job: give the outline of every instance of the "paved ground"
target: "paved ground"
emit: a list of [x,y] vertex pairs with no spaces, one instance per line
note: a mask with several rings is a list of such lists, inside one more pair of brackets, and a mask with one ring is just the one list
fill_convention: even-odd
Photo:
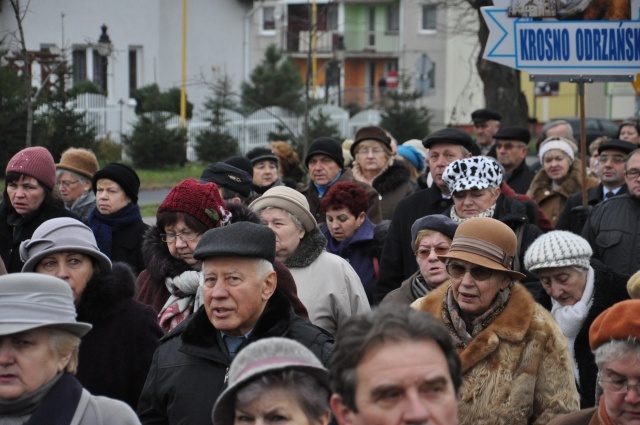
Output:
[[144,190],[139,192],[138,199],[138,205],[155,204],[160,204],[164,199],[170,190],[168,189],[161,189],[159,190]]

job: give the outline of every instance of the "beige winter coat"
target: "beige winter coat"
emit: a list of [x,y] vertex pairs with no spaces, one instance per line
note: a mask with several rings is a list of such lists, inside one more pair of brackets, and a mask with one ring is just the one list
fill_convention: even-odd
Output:
[[[515,283],[512,288],[511,297],[503,312],[464,349],[459,352],[462,364],[463,380],[460,392],[459,411],[460,425],[525,425],[529,424],[546,425],[555,417],[579,409],[579,399],[565,337],[551,315],[534,301],[527,289],[519,283]],[[432,314],[442,320],[443,300],[449,285],[443,285],[414,302],[412,307]]]

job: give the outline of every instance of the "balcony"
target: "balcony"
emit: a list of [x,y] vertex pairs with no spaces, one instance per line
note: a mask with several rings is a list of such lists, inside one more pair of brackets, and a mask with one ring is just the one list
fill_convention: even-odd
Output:
[[[372,31],[348,30],[344,32],[344,40],[347,56],[352,57],[396,57],[399,53],[399,35],[397,32],[381,31]],[[334,48],[337,44],[340,34],[336,31],[317,31],[316,52],[319,54],[332,54]],[[287,51],[290,53],[306,53],[309,51],[310,41],[309,31],[300,31],[298,34],[290,33],[287,38]]]

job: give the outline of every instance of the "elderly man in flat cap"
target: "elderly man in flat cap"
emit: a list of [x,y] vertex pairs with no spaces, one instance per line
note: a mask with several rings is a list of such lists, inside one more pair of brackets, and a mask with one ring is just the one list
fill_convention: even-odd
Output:
[[399,287],[402,282],[418,270],[411,233],[411,227],[416,220],[422,217],[433,214],[440,214],[452,205],[451,197],[446,183],[441,179],[446,167],[456,160],[471,156],[473,141],[470,135],[464,131],[453,128],[445,128],[435,132],[423,139],[423,146],[430,151],[427,160],[433,183],[430,188],[417,192],[405,198],[398,203],[394,211],[380,262],[380,275],[376,285],[376,290],[374,296],[374,303],[378,303],[391,291]]
[[473,111],[471,115],[476,135],[476,139],[473,145],[472,152],[474,156],[482,155],[497,158],[497,155],[494,136],[500,127],[500,122],[502,118],[501,114],[490,108],[484,108]]
[[496,141],[495,145],[498,161],[503,167],[505,171],[503,178],[510,187],[517,193],[522,194],[526,194],[533,179],[535,174],[526,163],[526,158],[528,151],[528,146],[530,139],[530,133],[527,129],[519,127],[502,127],[493,136]]
[[209,230],[203,235],[194,252],[194,258],[203,261],[202,276],[203,306],[166,336],[157,350],[138,407],[138,413],[143,424],[210,424],[213,405],[225,386],[229,365],[239,351],[256,340],[275,336],[294,339],[306,346],[326,365],[333,347],[332,336],[309,322],[296,316],[289,301],[276,287],[276,274],[273,269],[275,254],[275,234],[268,227],[248,222],[241,222]]
[[549,425],[630,425],[640,423],[640,313],[640,300],[634,299],[617,303],[600,314],[591,325],[589,333],[589,343],[598,368],[598,380],[599,388],[602,392],[599,403],[596,407],[585,409],[555,418]]

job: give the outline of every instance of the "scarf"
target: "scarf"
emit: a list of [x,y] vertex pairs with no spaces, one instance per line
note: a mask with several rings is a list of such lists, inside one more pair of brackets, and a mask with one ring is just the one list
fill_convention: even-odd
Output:
[[510,298],[510,287],[500,290],[487,310],[479,317],[467,324],[464,320],[459,306],[454,298],[452,286],[450,286],[447,291],[443,300],[443,320],[446,326],[453,338],[457,349],[462,350],[472,341],[474,337],[489,326],[493,321],[505,308]]
[[319,197],[320,197],[324,196],[325,192],[341,177],[342,173],[342,171],[340,171],[336,177],[330,182],[326,185],[319,185],[314,182],[313,183],[313,184],[318,192]]
[[95,236],[97,244],[101,252],[111,258],[112,248],[112,238],[114,233],[135,223],[142,221],[139,205],[130,203],[116,212],[106,216],[101,214],[96,207],[90,214],[88,220],[88,224]]
[[67,373],[58,373],[53,379],[32,393],[14,400],[0,402],[0,424],[5,425],[13,424],[36,425],[42,424],[55,425],[68,425],[73,418],[82,394],[83,388],[74,376]]
[[[473,217],[468,217],[470,218],[481,217],[487,217],[492,218],[495,212],[495,209],[497,204],[493,204],[493,205],[483,212]],[[455,207],[454,205],[451,209],[450,218],[457,223],[461,223],[467,220],[469,218],[463,218],[459,217],[455,211]]]
[[578,366],[575,360],[575,350],[574,345],[576,337],[582,327],[591,307],[593,303],[594,281],[594,271],[592,267],[589,267],[585,287],[581,299],[573,305],[565,306],[561,306],[555,299],[551,298],[552,307],[551,313],[561,329],[567,341],[568,346],[573,365],[576,382],[580,383]]
[[604,425],[614,425],[607,412],[604,398],[604,394],[600,399],[599,405],[597,411],[598,418],[600,423]]
[[192,270],[186,271],[175,277],[165,279],[165,284],[171,295],[161,310],[158,315],[158,320],[161,327],[166,334],[195,311],[202,305],[202,273]]
[[429,289],[422,275],[418,274],[411,282],[411,291],[414,298],[417,299],[426,296],[429,291]]

